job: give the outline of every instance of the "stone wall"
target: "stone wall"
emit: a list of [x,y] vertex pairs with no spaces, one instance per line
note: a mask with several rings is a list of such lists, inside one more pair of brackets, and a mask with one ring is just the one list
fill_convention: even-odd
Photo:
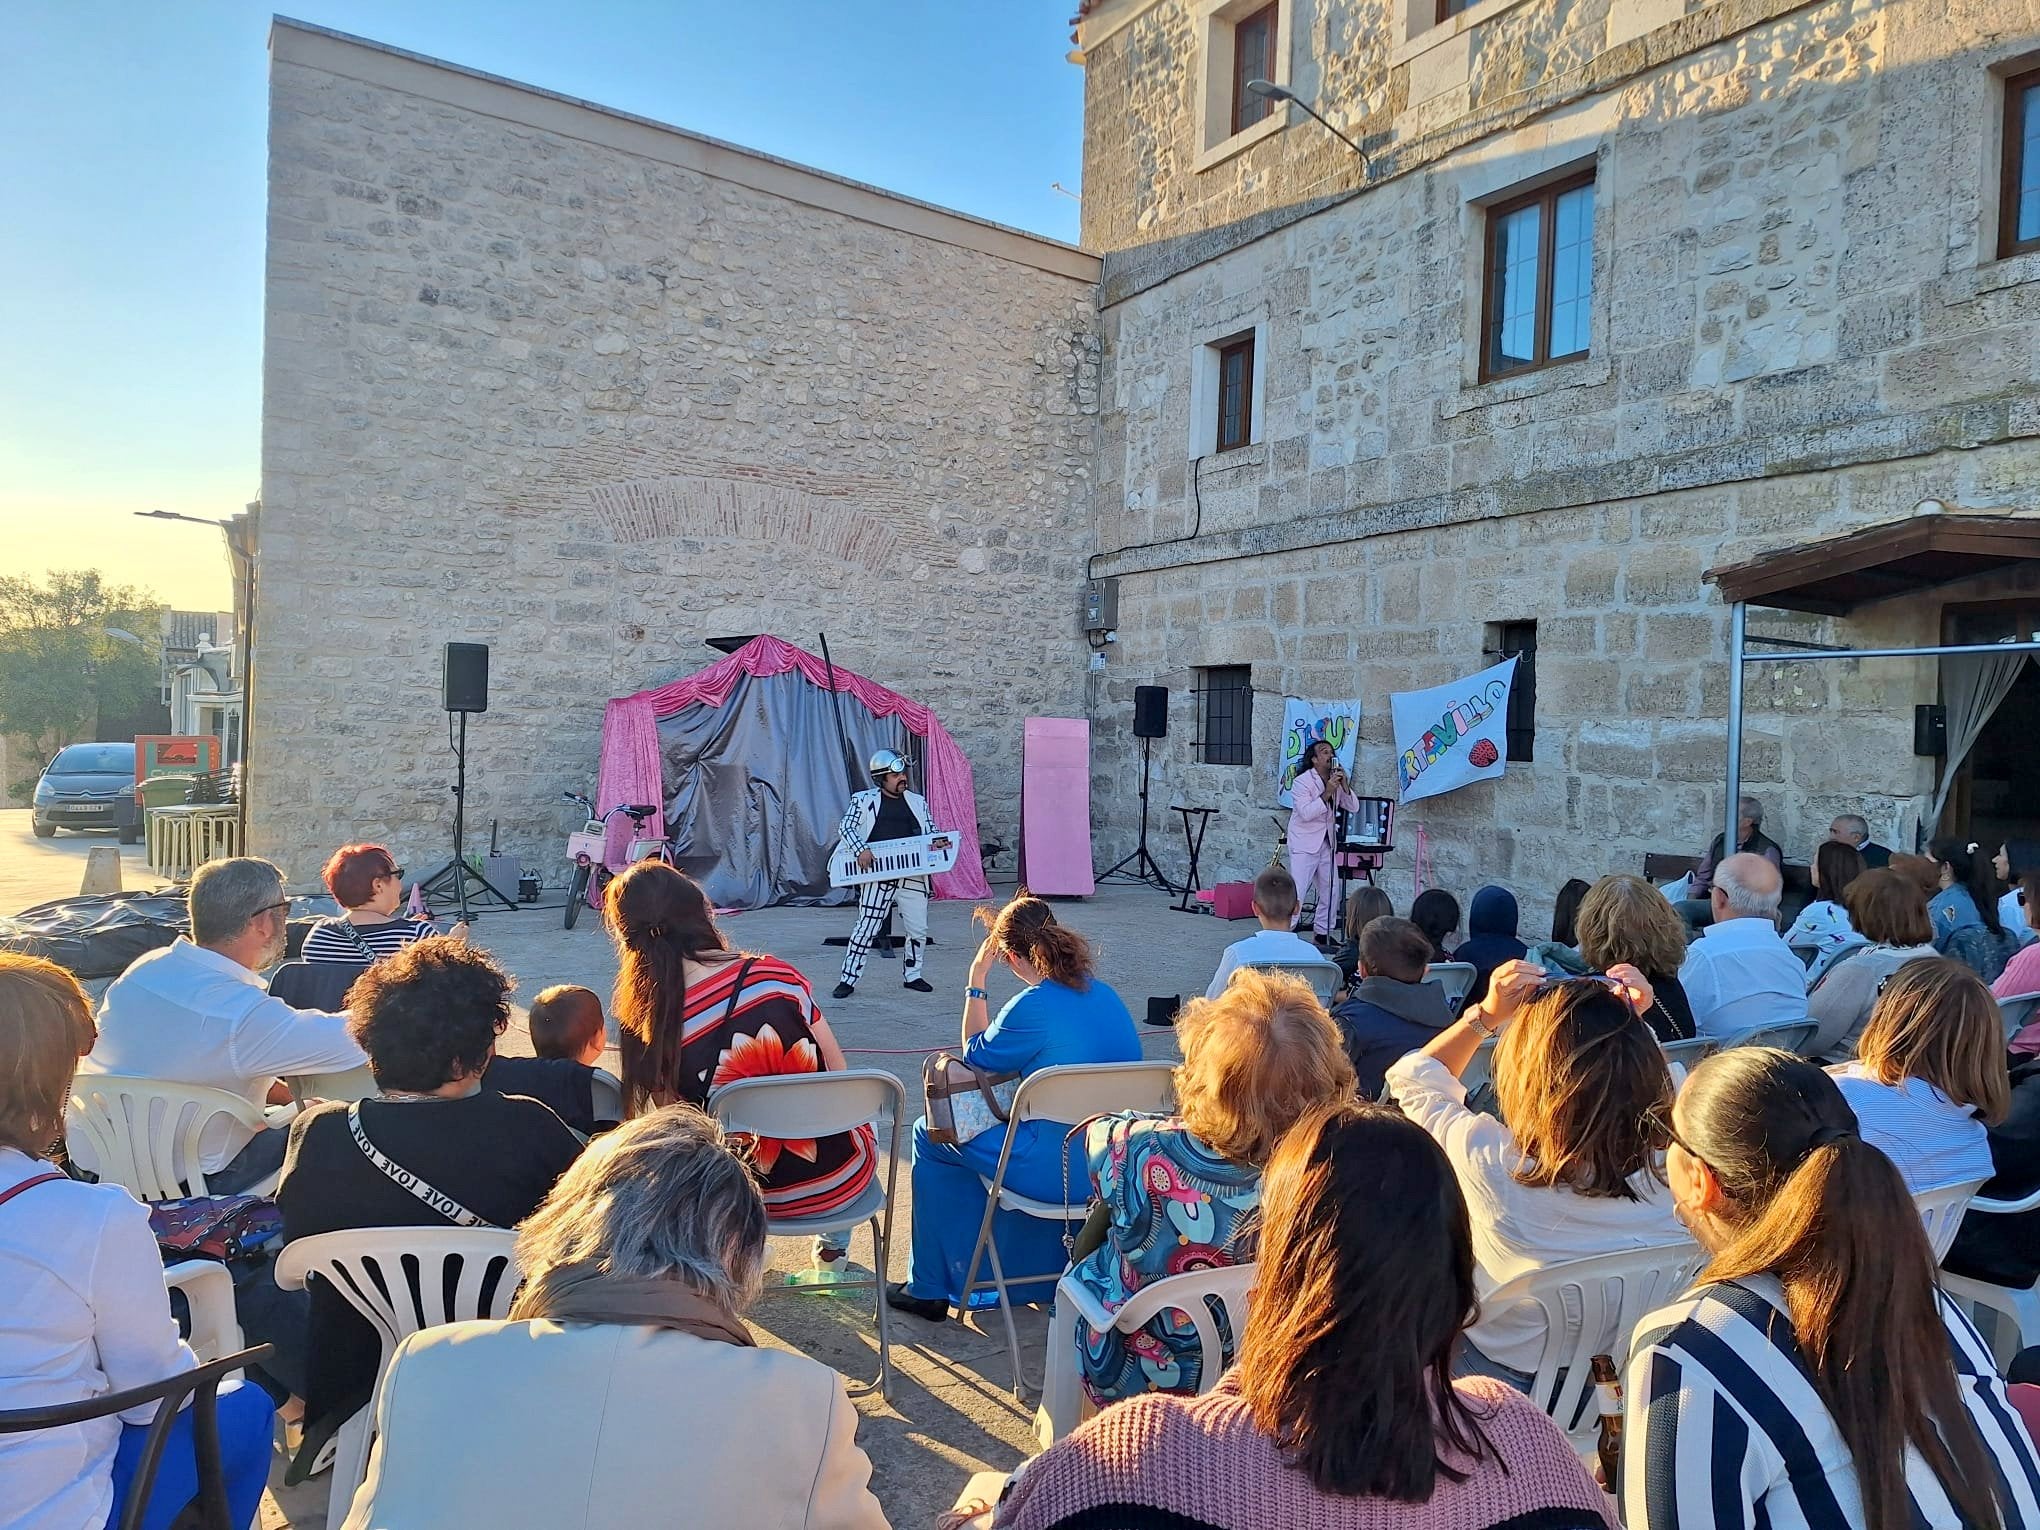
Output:
[[470,726],[470,845],[500,820],[502,844],[554,878],[562,874],[560,790],[594,786],[603,703],[712,662],[705,637],[766,631],[811,648],[826,630],[837,662],[932,705],[975,763],[983,832],[1014,844],[1021,718],[1076,714],[1085,694],[1074,610],[1086,547],[1097,354],[1089,256],[637,120],[327,33],[280,22],[273,36],[260,596],[253,843],[303,881],[338,842],[383,839],[413,868],[437,864],[450,841],[452,767],[438,695],[441,644],[458,639],[492,645],[491,709]]
[[[1256,755],[1273,760],[1283,694],[1363,697],[1363,782],[1392,791],[1387,693],[1441,683],[1482,666],[1485,623],[1539,621],[1537,760],[1494,783],[1414,806],[1404,823],[1425,823],[1438,881],[1504,878],[1535,903],[1570,875],[1636,867],[1645,849],[1698,850],[1720,821],[1727,614],[1702,572],[1759,552],[1903,517],[1930,498],[1952,509],[2039,509],[2040,258],[1992,261],[1993,70],[2040,43],[2034,8],[1836,0],[1763,18],[1751,6],[1706,8],[1742,27],[1707,43],[1698,13],[1617,52],[1637,66],[1621,79],[1509,125],[1479,105],[1430,124],[1432,159],[1405,174],[1398,147],[1374,190],[1314,204],[1285,175],[1296,127],[1246,152],[1271,158],[1255,189],[1229,161],[1206,196],[1179,190],[1137,244],[1106,262],[1097,573],[1121,576],[1121,638],[1093,692],[1105,839],[1128,844],[1138,760],[1123,725],[1133,684],[1159,680],[1176,688],[1171,741],[1157,758],[1156,800],[1216,803],[1206,870],[1247,876],[1268,858],[1273,764],[1214,768],[1189,761],[1195,666],[1251,662],[1257,691]],[[1929,664],[1855,662],[1752,669],[1745,781],[1771,800],[1773,832],[1802,857],[1836,809],[1862,807],[1886,836],[1909,831],[1933,772],[1910,754],[1910,706],[1936,695]],[[1596,168],[1592,345],[1585,359],[1486,384],[1476,374],[1484,200],[1527,178],[1584,162]],[[1199,459],[1196,369],[1204,343],[1249,326],[1259,335],[1263,420],[1253,446]],[[1756,622],[1755,630],[1846,641],[1935,641],[1940,608],[1930,599],[1871,609],[1856,623]],[[1160,133],[1163,107],[1132,91],[1133,124],[1097,122],[1086,172],[1087,234],[1120,201],[1124,134]],[[1092,56],[1094,117],[1117,70],[1186,6],[1148,6]],[[1303,1],[1296,34],[1367,7]],[[1559,26],[1565,9],[1530,1],[1487,14]]]

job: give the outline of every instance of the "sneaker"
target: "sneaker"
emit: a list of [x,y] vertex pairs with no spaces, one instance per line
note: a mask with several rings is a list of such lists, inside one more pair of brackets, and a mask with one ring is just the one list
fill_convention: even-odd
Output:
[[903,988],[922,993],[931,993],[935,991],[934,986],[922,978],[917,977],[903,983]]
[[950,1310],[948,1301],[938,1298],[920,1298],[910,1294],[904,1282],[890,1284],[886,1288],[886,1302],[889,1307],[932,1322],[942,1322],[947,1320]]
[[853,995],[855,991],[854,985],[847,982],[839,982],[833,990],[831,995],[833,999],[844,999]]

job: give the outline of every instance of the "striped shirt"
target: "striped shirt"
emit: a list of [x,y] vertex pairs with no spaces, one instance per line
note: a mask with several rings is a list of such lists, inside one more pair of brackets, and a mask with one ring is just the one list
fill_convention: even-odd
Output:
[[303,961],[365,965],[396,953],[417,940],[442,933],[429,921],[402,916],[372,924],[355,924],[344,917],[319,919],[307,934],[300,955]]
[[[1770,1527],[1774,1530],[1851,1530],[1865,1521],[1852,1457],[1796,1346],[1779,1281],[1766,1276],[1703,1286],[1647,1317],[1639,1327],[1628,1365],[1622,1471],[1623,1520],[1628,1530],[1676,1530],[1679,1526]],[[2014,1411],[1988,1349],[1951,1301],[1939,1298],[1965,1406],[2001,1481],[2005,1530],[2033,1530],[2040,1525],[2040,1459]],[[1905,1472],[1914,1526],[1934,1530],[1968,1527],[1919,1453],[1908,1449]]]
[[1859,1061],[1828,1070],[1857,1117],[1862,1138],[1889,1156],[1903,1176],[1908,1192],[1915,1195],[1969,1181],[1989,1180],[1994,1174],[1987,1127],[1970,1106],[1958,1104],[1922,1078],[1907,1078],[1889,1085],[1870,1076]]

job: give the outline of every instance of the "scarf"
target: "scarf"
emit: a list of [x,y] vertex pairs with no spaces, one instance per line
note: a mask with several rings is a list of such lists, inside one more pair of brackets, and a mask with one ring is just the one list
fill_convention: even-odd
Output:
[[745,1324],[722,1305],[684,1285],[678,1278],[631,1278],[608,1275],[592,1262],[554,1267],[537,1280],[526,1284],[513,1303],[511,1321],[543,1319],[561,1323],[581,1322],[674,1329],[707,1340],[754,1348],[756,1343]]

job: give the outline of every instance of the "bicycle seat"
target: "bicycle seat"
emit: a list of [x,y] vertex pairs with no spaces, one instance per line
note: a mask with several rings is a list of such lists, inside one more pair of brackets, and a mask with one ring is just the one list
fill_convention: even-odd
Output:
[[640,805],[631,805],[622,809],[635,821],[640,822],[644,819],[660,812],[658,806]]

